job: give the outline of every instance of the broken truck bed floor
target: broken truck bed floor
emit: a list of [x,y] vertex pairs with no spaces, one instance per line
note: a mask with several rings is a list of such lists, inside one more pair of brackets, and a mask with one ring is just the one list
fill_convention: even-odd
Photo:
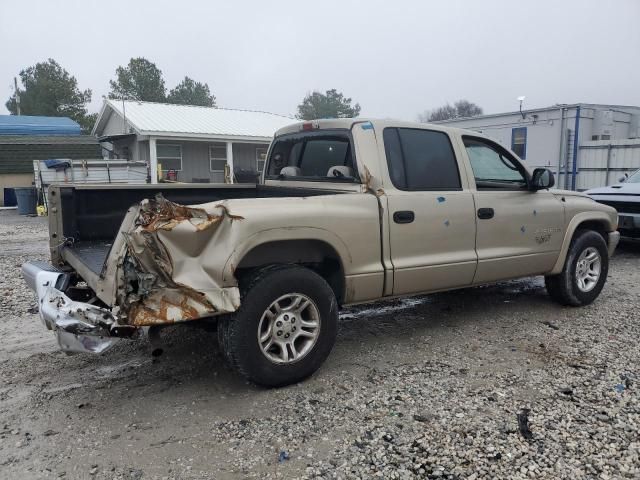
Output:
[[71,254],[96,275],[100,275],[102,269],[111,247],[111,243],[103,242],[81,242],[69,247],[65,248],[65,254]]

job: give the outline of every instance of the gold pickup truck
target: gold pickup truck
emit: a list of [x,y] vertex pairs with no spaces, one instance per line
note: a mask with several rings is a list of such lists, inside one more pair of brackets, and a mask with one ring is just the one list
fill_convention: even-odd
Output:
[[596,300],[607,278],[609,259],[619,241],[616,210],[575,192],[555,190],[553,174],[544,168],[530,171],[511,151],[478,133],[439,126],[383,120],[339,119],[296,123],[277,132],[269,150],[266,165],[259,185],[178,184],[105,186],[61,185],[49,189],[51,264],[28,262],[23,267],[23,276],[37,294],[42,322],[55,333],[64,351],[99,353],[148,326],[150,332],[176,322],[216,323],[220,345],[229,364],[256,384],[279,386],[299,381],[317,370],[330,353],[336,337],[339,307],[393,297],[456,289],[527,276],[544,275],[550,298],[564,305],[581,306]]

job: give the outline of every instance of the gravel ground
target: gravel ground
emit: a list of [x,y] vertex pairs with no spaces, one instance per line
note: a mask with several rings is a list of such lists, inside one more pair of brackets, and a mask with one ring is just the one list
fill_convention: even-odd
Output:
[[34,312],[34,298],[20,277],[19,265],[27,259],[47,259],[46,221],[36,218],[22,218],[11,212],[0,212],[0,339],[0,478],[180,479],[309,478],[572,478],[640,478],[640,410],[638,381],[640,358],[640,243],[624,242],[613,259],[608,282],[597,303],[583,309],[561,308],[550,301],[539,278],[355,308],[343,312],[337,344],[328,361],[318,373],[302,384],[276,390],[260,389],[243,381],[224,368],[214,333],[187,327],[163,330],[167,346],[164,356],[152,358],[147,341],[124,342],[102,356],[67,355],[57,350],[52,335],[43,328]]

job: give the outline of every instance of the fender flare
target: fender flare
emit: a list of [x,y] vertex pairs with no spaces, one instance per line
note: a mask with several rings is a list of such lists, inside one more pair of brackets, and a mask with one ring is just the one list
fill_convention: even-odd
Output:
[[310,240],[323,242],[330,246],[338,254],[345,275],[349,275],[350,267],[352,263],[351,255],[347,246],[342,239],[335,234],[327,230],[315,227],[292,227],[290,228],[274,228],[261,230],[244,239],[241,243],[237,244],[225,263],[222,274],[222,280],[224,285],[237,284],[237,280],[235,277],[235,270],[242,260],[250,251],[259,246],[268,243],[282,241]]
[[580,225],[586,222],[597,222],[602,224],[604,231],[609,232],[615,230],[615,225],[612,230],[610,216],[604,212],[583,212],[575,215],[568,224],[558,258],[553,268],[549,273],[551,275],[555,275],[562,272],[571,242]]

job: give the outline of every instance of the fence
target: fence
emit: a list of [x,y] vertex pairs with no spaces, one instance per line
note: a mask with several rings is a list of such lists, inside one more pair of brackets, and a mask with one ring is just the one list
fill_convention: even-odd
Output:
[[583,142],[579,149],[576,187],[579,191],[617,183],[625,173],[630,173],[640,168],[640,139],[630,139],[626,140],[611,140]]
[[33,164],[36,184],[38,188],[46,187],[51,184],[70,183],[84,184],[125,183],[147,183],[147,163],[123,160],[81,160],[57,159],[54,165],[47,166],[46,160],[34,160]]

